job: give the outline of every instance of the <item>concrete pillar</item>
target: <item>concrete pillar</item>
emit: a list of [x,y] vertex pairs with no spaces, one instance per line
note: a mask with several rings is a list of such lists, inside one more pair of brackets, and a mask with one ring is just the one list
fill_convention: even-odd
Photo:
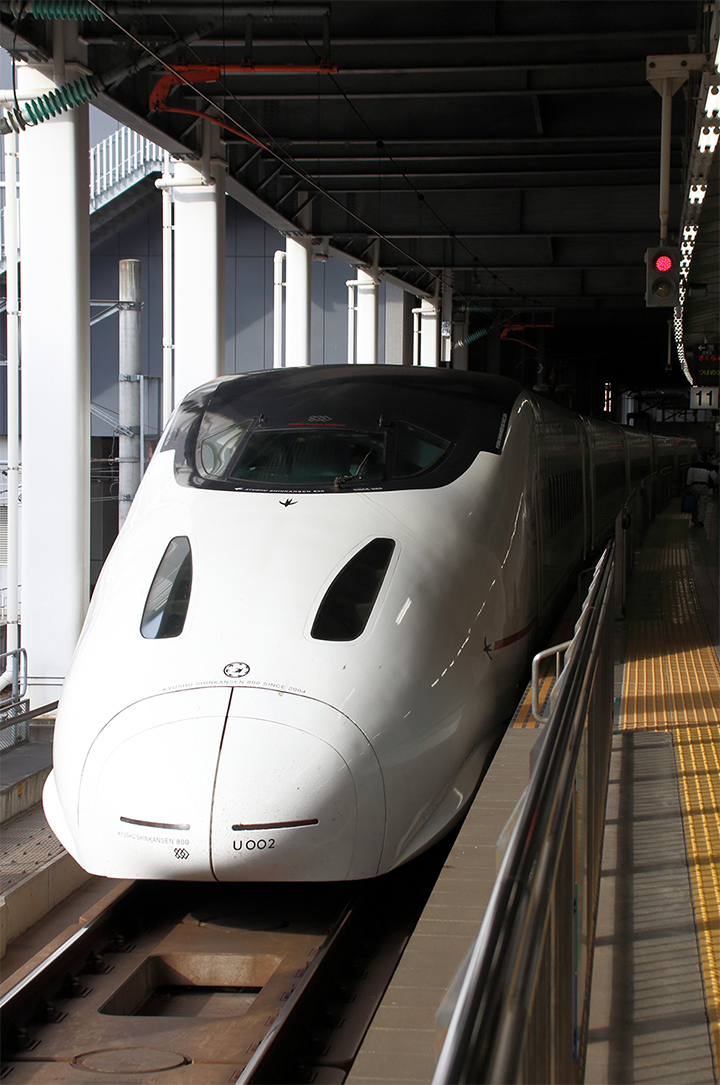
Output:
[[420,355],[419,362],[420,366],[438,367],[439,355],[439,316],[437,304],[432,299],[422,298],[420,308]]
[[392,283],[386,283],[385,308],[385,364],[412,365],[412,315],[413,299],[411,295]]
[[356,352],[355,359],[357,364],[378,364],[378,293],[377,284],[371,273],[358,267],[356,282]]
[[285,367],[311,365],[310,338],[312,239],[310,235],[298,234],[293,236],[286,235],[285,286]]
[[[20,137],[22,316],[22,440],[23,476],[22,587],[22,642],[28,653],[29,697],[34,708],[58,698],[87,608],[89,589],[90,434],[89,163],[87,107],[80,107],[25,131]],[[54,88],[50,67],[41,71],[18,65],[18,84],[21,92]],[[65,56],[65,75],[69,81],[81,73]]]
[[[6,262],[6,301],[7,359],[6,382],[7,408],[7,562],[6,652],[15,652],[20,646],[19,611],[19,535],[20,407],[20,324],[18,250],[17,149],[17,137],[14,132],[3,136],[5,168],[5,194],[4,235]],[[11,671],[13,682],[13,701],[18,697],[17,679],[19,659],[11,657],[6,662],[3,684],[7,682]]]
[[[218,141],[214,148],[218,153],[207,156],[204,172],[184,163],[176,163],[174,178],[174,402],[175,406],[192,389],[225,373],[225,168],[220,158]],[[205,122],[208,138],[214,135],[215,126]]]

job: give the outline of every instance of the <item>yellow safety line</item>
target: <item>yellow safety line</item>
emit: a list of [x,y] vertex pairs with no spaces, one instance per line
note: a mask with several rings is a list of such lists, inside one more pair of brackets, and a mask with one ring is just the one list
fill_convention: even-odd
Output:
[[720,859],[720,670],[698,602],[690,571],[687,544],[687,514],[665,514],[658,519],[649,545],[643,552],[637,568],[660,574],[662,623],[629,621],[628,650],[624,674],[622,726],[627,729],[663,730],[672,732],[677,767],[700,953],[716,1065],[720,1065],[720,873],[717,865]]

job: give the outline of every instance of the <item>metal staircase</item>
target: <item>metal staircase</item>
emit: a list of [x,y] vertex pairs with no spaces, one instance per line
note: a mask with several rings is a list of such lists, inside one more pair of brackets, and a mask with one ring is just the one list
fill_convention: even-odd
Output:
[[[89,156],[90,177],[89,192],[89,210],[92,215],[152,173],[162,172],[164,151],[159,146],[123,125],[114,133],[91,148]],[[0,274],[4,273],[6,266],[4,242],[4,188],[0,193]],[[4,310],[4,302],[1,302],[0,310]]]

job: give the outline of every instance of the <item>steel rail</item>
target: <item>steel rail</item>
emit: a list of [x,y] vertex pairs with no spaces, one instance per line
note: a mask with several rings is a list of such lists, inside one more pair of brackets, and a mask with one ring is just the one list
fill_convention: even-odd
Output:
[[39,998],[62,976],[71,969],[71,965],[101,937],[112,922],[118,910],[126,905],[128,896],[137,889],[134,881],[113,898],[107,906],[70,935],[66,940],[0,997],[0,1016],[2,1020],[4,1033],[18,1024],[18,1018],[24,1015],[33,1001]]
[[556,709],[545,733],[544,740],[481,927],[472,951],[431,1085],[472,1082],[516,1082],[520,1064],[525,1028],[538,970],[544,932],[560,857],[563,832],[571,805],[576,768],[587,707],[600,648],[600,630],[612,606],[613,549],[610,545],[599,560],[558,685]]

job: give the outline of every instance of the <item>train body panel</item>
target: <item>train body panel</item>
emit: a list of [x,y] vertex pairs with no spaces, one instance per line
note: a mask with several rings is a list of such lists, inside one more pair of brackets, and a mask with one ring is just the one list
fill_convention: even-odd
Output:
[[535,640],[600,530],[587,508],[601,465],[625,448],[619,427],[588,427],[579,417],[501,380],[440,372],[358,371],[250,375],[217,381],[194,392],[177,411],[102,572],[63,692],[56,730],[54,766],[44,797],[48,817],[63,843],[87,870],[109,876],[209,880],[336,880],[371,877],[404,862],[441,836],[465,809],[521,688]]

